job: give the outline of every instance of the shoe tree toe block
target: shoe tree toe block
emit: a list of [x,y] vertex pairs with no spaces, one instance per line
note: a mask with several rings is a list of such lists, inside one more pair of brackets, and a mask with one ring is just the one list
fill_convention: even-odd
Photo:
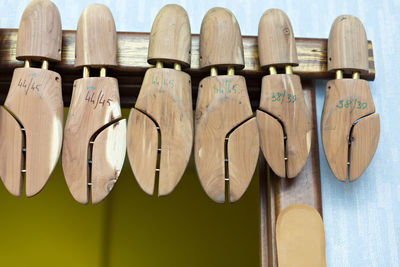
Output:
[[[158,196],[162,196],[171,193],[180,180],[184,172],[190,157],[193,141],[193,120],[190,76],[183,72],[172,69],[160,68],[152,68],[146,72],[140,92],[134,109],[132,109],[128,123],[128,153],[134,174],[139,184],[145,192],[152,195],[154,191],[156,162],[159,145],[161,149]],[[158,135],[157,126],[161,135],[161,141],[158,145]]]
[[[207,77],[202,80],[199,87],[199,93],[195,117],[196,121],[195,140],[195,148],[194,148],[196,167],[202,185],[209,197],[219,203],[225,202],[225,178],[229,178],[229,183],[230,201],[233,202],[239,199],[246,190],[251,180],[257,161],[259,149],[258,132],[255,119],[251,119],[253,114],[250,105],[244,77],[240,76],[218,76],[214,77]],[[225,138],[228,138],[228,145],[227,149],[229,176],[225,173]],[[220,84],[230,84],[234,90],[223,91],[215,88],[220,88]],[[248,164],[245,168],[242,164]]]
[[[62,155],[62,162],[64,174],[67,184],[72,194],[77,201],[83,204],[87,204],[89,200],[88,173],[90,173],[88,162],[89,158],[89,146],[91,141],[95,142],[93,147],[97,147],[97,133],[101,140],[103,135],[107,136],[111,142],[120,136],[124,129],[122,126],[117,127],[109,126],[110,129],[106,128],[107,132],[113,130],[117,133],[102,133],[104,126],[118,121],[121,117],[121,111],[119,103],[118,81],[114,78],[110,77],[92,77],[88,78],[82,78],[75,81],[70,107],[64,133],[64,139]],[[114,152],[103,156],[110,160],[102,163],[111,167],[110,173],[119,173],[122,166],[118,167],[121,157],[126,153],[122,149],[117,157]],[[104,144],[113,146],[122,147],[125,140],[118,139],[119,145],[113,145],[103,142]],[[95,176],[93,175],[100,172],[94,170],[95,165],[92,165],[92,180]],[[92,202],[93,200],[93,195],[98,193],[94,192],[92,188]],[[107,151],[108,147],[102,148]],[[111,152],[116,151],[112,148]],[[116,178],[113,174],[112,179]]]
[[[310,112],[308,107],[305,102],[299,76],[287,74],[277,74],[265,76],[262,81],[262,91],[260,101],[260,110],[265,111],[257,113],[257,119],[260,126],[268,132],[260,135],[266,138],[262,143],[261,147],[268,162],[273,170],[281,177],[285,177],[292,178],[296,177],[303,167],[308,157],[311,144],[311,129],[312,129]],[[282,157],[281,153],[274,152],[286,150],[287,164],[285,164],[284,156]],[[286,134],[286,141],[284,145],[282,133]],[[269,114],[268,118],[259,119],[259,116],[268,116],[264,112]],[[276,124],[271,122],[272,119],[276,120]],[[262,127],[262,123],[268,123]],[[278,145],[282,147],[278,149]]]
[[[350,161],[350,180],[354,180],[360,176],[355,176],[356,173],[360,174],[366,169],[375,152],[378,143],[380,127],[379,122],[379,116],[370,119],[370,115],[375,112],[375,108],[369,86],[367,81],[359,79],[341,79],[328,81],[321,123],[321,135],[324,151],[329,165],[332,171],[337,178],[342,181],[346,181],[348,165],[349,141],[351,142]],[[365,144],[364,148],[357,144]],[[366,118],[369,122],[362,123]],[[350,133],[353,126],[353,132],[354,136]],[[371,143],[364,143],[368,140]]]

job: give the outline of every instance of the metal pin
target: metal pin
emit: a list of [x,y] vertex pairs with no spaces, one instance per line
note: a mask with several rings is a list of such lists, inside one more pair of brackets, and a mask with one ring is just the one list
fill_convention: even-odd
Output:
[[90,71],[89,67],[85,66],[83,68],[83,78],[89,78],[90,76]]
[[360,79],[360,73],[358,72],[354,72],[352,76],[353,79]]
[[211,67],[210,74],[212,76],[217,76],[218,75],[218,71],[216,67]]
[[23,169],[22,168],[21,173],[26,173],[26,169]]
[[228,141],[230,139],[227,137],[226,136],[225,141]]
[[289,158],[285,157],[284,160],[287,161],[288,159]]
[[336,79],[343,79],[343,71],[341,70],[336,70]]
[[155,169],[156,172],[160,172],[160,169],[158,168]]
[[89,164],[92,164],[92,160],[90,158],[88,161]]
[[156,64],[156,68],[163,68],[163,63],[159,61],[157,61]]
[[161,152],[161,148],[158,148],[157,152],[158,151],[159,154]]
[[90,182],[88,182],[88,186],[92,186],[93,184]]
[[90,141],[89,144],[94,144],[94,141]]
[[228,162],[228,158],[225,158],[224,161],[227,162]]
[[26,148],[24,148],[26,147],[22,148],[22,152],[26,152]]
[[160,129],[157,125],[156,128],[157,130],[161,130]]
[[288,74],[293,74],[293,70],[291,65],[286,65],[285,68],[285,73]]
[[284,136],[284,140],[287,140],[287,136]]
[[227,75],[231,76],[235,75],[235,71],[234,67],[230,66],[229,66],[227,70]]
[[180,71],[181,71],[181,65],[178,63],[174,63],[174,69]]
[[103,66],[100,70],[100,77],[106,77],[106,68],[104,67]]
[[350,162],[347,162],[347,165],[350,165]]
[[24,68],[30,68],[30,65],[31,63],[29,59],[26,59],[24,63]]
[[274,75],[277,74],[277,71],[275,67],[274,66],[270,66],[269,69],[270,75]]
[[225,178],[225,181],[229,181],[229,178]]
[[48,70],[49,66],[49,62],[47,60],[43,60],[41,68],[42,69]]

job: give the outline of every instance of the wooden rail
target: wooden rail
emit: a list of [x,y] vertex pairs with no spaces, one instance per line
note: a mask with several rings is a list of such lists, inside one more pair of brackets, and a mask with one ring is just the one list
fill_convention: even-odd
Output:
[[[149,33],[118,32],[118,66],[114,69],[108,71],[108,75],[118,78],[120,87],[121,103],[122,107],[133,107],[141,85],[144,73],[150,66],[147,62],[147,52]],[[333,78],[334,74],[327,71],[327,39],[296,38],[299,61],[299,66],[294,68],[294,73],[298,74],[304,79],[326,79]],[[0,103],[4,102],[9,86],[14,68],[23,66],[23,62],[16,60],[15,56],[17,36],[17,29],[0,29]],[[253,108],[258,107],[261,84],[261,77],[268,73],[260,68],[258,59],[257,36],[243,36],[245,63],[245,68],[237,73],[245,76]],[[63,31],[62,62],[50,64],[50,69],[54,70],[61,74],[63,81],[63,88],[64,104],[68,107],[72,91],[72,85],[74,80],[81,77],[82,71],[74,67],[75,51],[75,31]],[[191,68],[186,70],[192,76],[193,92],[193,100],[196,100],[198,83],[203,77],[208,76],[207,71],[199,70],[199,35],[192,35]],[[374,80],[375,73],[371,42],[369,42],[369,62],[370,68],[369,73],[361,77],[369,80]]]

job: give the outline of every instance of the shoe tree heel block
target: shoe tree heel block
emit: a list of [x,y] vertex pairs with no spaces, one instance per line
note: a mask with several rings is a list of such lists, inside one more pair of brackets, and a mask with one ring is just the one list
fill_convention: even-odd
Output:
[[[191,36],[189,20],[186,12],[180,5],[166,5],[159,12],[154,21],[151,31],[148,52],[148,62],[157,66],[147,70],[135,106],[131,111],[128,119],[127,148],[129,160],[135,177],[141,188],[148,194],[162,196],[170,194],[175,188],[181,179],[188,163],[193,145],[193,119],[191,77],[180,69],[190,67],[191,53]],[[157,158],[159,154],[159,166],[157,166]],[[166,68],[173,65],[173,68]]]
[[[106,6],[99,4],[90,4],[83,12],[80,17],[76,34],[76,54],[75,67],[83,67],[83,78],[74,81],[72,97],[65,128],[62,156],[62,163],[64,174],[69,190],[77,202],[84,204],[89,203],[90,195],[93,204],[100,203],[110,192],[120,175],[126,152],[126,123],[121,114],[119,91],[117,78],[106,77],[106,67],[113,67],[117,65],[117,43],[115,26],[112,14]],[[89,67],[100,68],[100,77],[89,77]]]
[[[221,203],[226,201],[233,202],[239,200],[246,190],[250,182],[256,166],[259,153],[259,141],[257,125],[251,107],[244,76],[234,75],[235,69],[244,69],[243,47],[239,25],[234,16],[229,10],[222,8],[212,8],[205,16],[202,23],[200,37],[200,67],[204,70],[211,70],[211,76],[200,81],[195,116],[195,150],[194,154],[197,171],[201,184],[209,197],[216,202]],[[227,70],[228,75],[218,75],[218,69]]]
[[[331,169],[336,178],[341,181],[346,181],[347,176],[351,182],[360,177],[370,163],[377,148],[380,132],[380,122],[379,115],[375,114],[375,107],[367,80],[360,79],[360,74],[367,73],[369,69],[368,62],[368,45],[365,30],[359,19],[349,15],[344,15],[337,18],[332,25],[328,43],[328,71],[336,71],[336,79],[327,83],[324,106],[321,121],[321,132],[322,142],[326,158]],[[353,78],[343,78],[344,74],[352,74]]]
[[[15,69],[8,94],[3,107],[0,108],[0,163],[0,176],[6,188],[12,195],[21,196],[23,189],[23,181],[25,177],[26,186],[25,190],[28,197],[35,195],[42,190],[50,176],[59,158],[62,142],[63,120],[63,105],[60,75],[53,71],[48,70],[49,62],[57,62],[61,60],[61,37],[62,33],[60,15],[58,9],[52,2],[45,0],[34,0],[27,6],[22,16],[18,33],[16,58],[25,61],[25,67]],[[42,61],[42,68],[31,67],[31,61]]]
[[[291,24],[286,14],[282,11],[278,9],[270,9],[263,14],[259,23],[258,44],[261,68],[269,69],[271,75],[263,76],[259,111],[257,109],[257,121],[259,129],[261,149],[269,165],[276,174],[281,177],[294,178],[299,174],[306,162],[310,151],[312,126],[310,109],[305,102],[300,77],[292,73],[292,66],[298,66],[298,61],[295,40]],[[277,68],[285,68],[285,74],[277,74]]]

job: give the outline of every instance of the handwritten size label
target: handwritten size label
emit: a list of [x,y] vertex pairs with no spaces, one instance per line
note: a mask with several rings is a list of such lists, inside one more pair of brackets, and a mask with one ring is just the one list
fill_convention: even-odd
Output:
[[24,79],[20,78],[17,84],[17,86],[25,91],[25,95],[27,95],[29,91],[33,91],[34,92],[39,93],[42,86],[42,84],[40,84],[34,81],[34,78],[28,79]]
[[218,82],[214,83],[213,87],[214,91],[214,94],[220,94],[224,95],[235,94],[237,93],[238,84],[236,83],[232,83],[232,81],[231,80],[227,80],[221,81],[218,80]]
[[175,85],[175,81],[167,78],[166,76],[165,78],[163,73],[160,74],[162,75],[154,75],[152,78],[152,84],[157,87],[157,89],[161,91],[164,90],[173,89]]
[[364,102],[360,101],[356,98],[351,98],[347,99],[341,99],[339,100],[337,105],[335,106],[339,109],[350,109],[350,113],[352,113],[354,109],[362,109],[362,110],[366,109],[368,105],[367,102]]
[[272,102],[274,102],[282,104],[285,102],[286,103],[295,103],[297,99],[295,94],[286,93],[288,92],[285,90],[282,92],[277,91],[271,93]]
[[113,100],[109,98],[106,98],[103,91],[102,90],[98,92],[94,91],[95,87],[92,86],[87,88],[87,93],[85,99],[85,101],[93,105],[93,109],[95,109],[99,106],[103,107],[106,105],[110,106]]

